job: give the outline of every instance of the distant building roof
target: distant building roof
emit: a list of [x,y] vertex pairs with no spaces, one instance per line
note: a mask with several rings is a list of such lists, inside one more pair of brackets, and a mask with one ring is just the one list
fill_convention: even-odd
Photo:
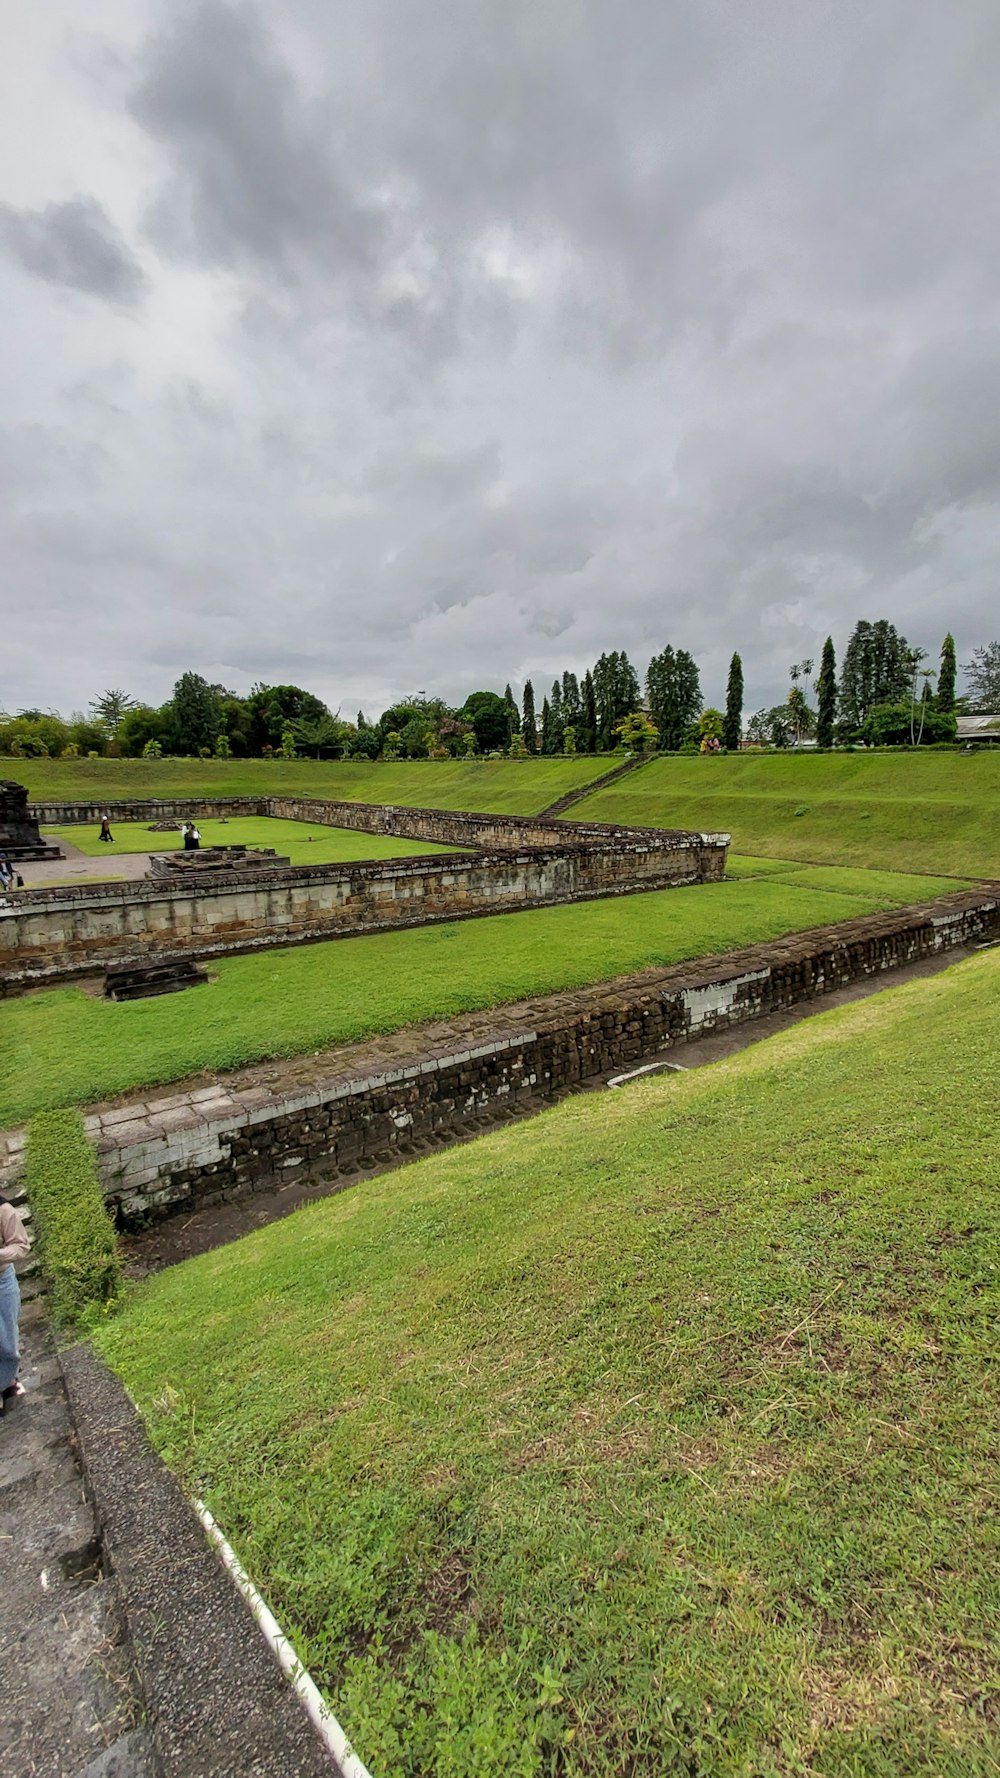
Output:
[[1000,740],[1000,712],[958,715],[957,720],[957,739],[964,740],[982,738],[988,739],[995,736]]

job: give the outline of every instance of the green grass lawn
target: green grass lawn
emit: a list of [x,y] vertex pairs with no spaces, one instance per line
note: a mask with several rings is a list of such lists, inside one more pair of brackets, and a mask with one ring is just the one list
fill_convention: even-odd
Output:
[[582,800],[569,811],[573,818],[730,832],[737,853],[813,862],[1000,878],[1000,749],[967,756],[954,753],[743,755],[714,758],[665,758]]
[[[257,847],[269,847],[295,864],[310,864],[430,854],[457,850],[432,842],[396,838],[290,820],[264,817],[223,821],[209,818],[197,820],[203,849],[216,845],[244,844]],[[139,822],[112,822],[113,846],[100,842],[97,826],[74,825],[44,830],[46,838],[73,845],[88,856],[105,858],[112,870],[116,853],[148,853],[182,849],[181,832],[151,833],[147,824]]]
[[377,763],[239,760],[12,760],[10,775],[27,785],[31,802],[188,796],[292,794],[333,799],[507,813],[535,814],[578,786],[583,786],[619,763],[614,757],[580,757],[515,761],[470,761]]
[[987,1778],[1000,1758],[1000,1541],[996,1335],[1000,1306],[1000,1176],[996,1057],[1000,1043],[1000,953],[986,953],[940,974],[815,1018],[716,1066],[568,1102],[532,1121],[367,1182],[233,1245],[159,1275],[97,1337],[188,1493],[203,1495],[378,1778],[929,1778]]
[[[199,1070],[223,1070],[270,1056],[297,1054],[412,1024],[727,950],[914,899],[911,878],[896,888],[884,876],[864,894],[853,881],[848,893],[820,882],[805,888],[779,874],[745,881],[675,889],[229,957],[210,965],[218,980],[193,992],[118,1005],[67,986],[0,1002],[0,1127],[22,1120],[40,1108],[91,1102],[141,1086],[180,1079]],[[930,878],[925,897],[941,888]]]

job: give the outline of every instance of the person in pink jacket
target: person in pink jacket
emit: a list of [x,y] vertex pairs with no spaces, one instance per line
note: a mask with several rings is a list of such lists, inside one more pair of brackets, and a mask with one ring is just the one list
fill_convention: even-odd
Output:
[[4,1410],[9,1399],[24,1392],[17,1379],[20,1362],[18,1331],[20,1307],[20,1293],[13,1262],[29,1253],[30,1244],[23,1222],[9,1202],[0,1197],[0,1413]]

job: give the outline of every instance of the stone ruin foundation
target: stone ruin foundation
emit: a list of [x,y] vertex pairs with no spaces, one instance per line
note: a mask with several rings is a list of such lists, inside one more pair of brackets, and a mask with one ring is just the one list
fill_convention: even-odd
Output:
[[29,862],[59,859],[65,856],[59,847],[45,842],[40,835],[38,820],[28,808],[26,787],[9,780],[0,780],[0,852],[13,862]]

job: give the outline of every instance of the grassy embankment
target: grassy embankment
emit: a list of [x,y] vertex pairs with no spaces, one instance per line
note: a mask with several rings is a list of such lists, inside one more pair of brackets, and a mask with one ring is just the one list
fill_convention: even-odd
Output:
[[291,794],[341,800],[525,814],[536,813],[622,762],[619,758],[578,756],[571,758],[512,761],[472,761],[376,763],[239,760],[12,760],[8,775],[27,785],[31,802],[191,796]]
[[572,806],[572,818],[731,832],[735,852],[811,862],[1000,877],[1000,750],[973,754],[811,754],[654,760],[640,771]]
[[614,1778],[806,1778],[987,1778],[1000,1757],[1000,1551],[995,1327],[1000,1313],[1000,1129],[995,1078],[1000,1032],[1000,954],[986,953],[937,976],[823,1015],[717,1066],[563,1104],[538,1119],[379,1178],[153,1280],[98,1340],[140,1405],[154,1441],[190,1493],[203,1494],[379,1778]]
[[[207,818],[198,820],[202,848],[240,844],[257,847],[270,847],[293,864],[314,864],[432,854],[457,849],[421,840],[410,840],[276,818],[261,817],[223,821]],[[97,827],[77,825],[45,829],[45,837],[74,846],[87,856],[104,858],[113,872],[115,854],[161,852],[182,849],[181,832],[151,832],[147,824],[139,822],[113,822],[114,845],[100,842]]]
[[211,966],[217,979],[189,994],[116,1004],[67,986],[0,1002],[0,1128],[42,1109],[97,1100],[134,1088],[181,1079],[199,1070],[222,1070],[271,1056],[295,1055],[405,1026],[757,943],[797,929],[852,917],[957,888],[952,881],[872,873],[872,883],[860,881],[865,872],[812,871],[806,886],[784,871],[716,885],[692,887],[514,913],[396,933],[384,933],[220,959]]

